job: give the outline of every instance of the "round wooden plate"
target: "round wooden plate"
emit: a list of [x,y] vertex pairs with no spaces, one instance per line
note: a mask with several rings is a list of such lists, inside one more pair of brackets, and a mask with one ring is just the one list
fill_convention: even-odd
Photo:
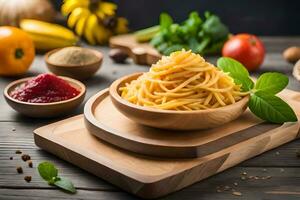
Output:
[[260,124],[262,122],[247,111],[236,120],[219,127],[212,129],[192,131],[177,131],[158,129],[145,126],[136,123],[127,118],[114,107],[109,95],[108,89],[101,91],[89,99],[84,108],[85,124],[90,133],[105,141],[121,148],[141,154],[161,157],[182,158],[191,158],[202,157],[233,145],[253,137],[253,134],[258,134],[258,129],[256,125]]

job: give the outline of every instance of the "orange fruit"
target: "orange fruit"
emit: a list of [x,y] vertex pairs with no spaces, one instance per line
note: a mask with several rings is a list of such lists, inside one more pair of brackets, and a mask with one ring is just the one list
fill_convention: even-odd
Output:
[[0,29],[0,76],[14,76],[24,74],[29,68],[34,58],[35,54],[34,44],[31,38],[27,34],[27,33],[18,28],[14,27],[6,26],[1,26]]

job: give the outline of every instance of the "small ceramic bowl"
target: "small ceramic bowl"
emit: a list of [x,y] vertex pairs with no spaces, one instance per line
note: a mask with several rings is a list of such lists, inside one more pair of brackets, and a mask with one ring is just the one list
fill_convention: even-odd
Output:
[[141,124],[157,128],[176,130],[193,130],[213,128],[222,125],[231,121],[237,118],[246,110],[249,99],[249,96],[245,96],[244,98],[237,102],[233,104],[226,106],[214,109],[201,110],[197,111],[184,111],[164,110],[147,107],[139,106],[131,103],[121,97],[120,94],[119,88],[132,81],[138,78],[142,73],[136,73],[121,78],[112,83],[109,89],[110,96],[112,101],[115,106],[119,111],[130,119],[140,124]]
[[84,80],[89,78],[95,74],[99,69],[102,63],[103,59],[103,54],[100,52],[92,49],[88,49],[90,50],[98,57],[97,61],[94,62],[86,65],[61,65],[52,63],[49,61],[49,57],[54,53],[61,49],[60,47],[59,49],[55,49],[46,53],[45,57],[45,61],[48,68],[50,72],[54,73],[56,75],[70,77],[79,80]]
[[25,78],[14,81],[7,86],[4,90],[4,96],[7,102],[13,109],[22,114],[30,117],[41,118],[50,118],[59,116],[64,115],[73,110],[77,107],[83,102],[86,92],[86,88],[84,84],[79,81],[75,80],[71,78],[65,77],[60,76],[60,78],[66,80],[69,84],[81,92],[78,95],[70,99],[62,101],[49,103],[34,103],[24,102],[17,100],[13,98],[9,95],[16,87],[25,82],[33,78],[34,77]]

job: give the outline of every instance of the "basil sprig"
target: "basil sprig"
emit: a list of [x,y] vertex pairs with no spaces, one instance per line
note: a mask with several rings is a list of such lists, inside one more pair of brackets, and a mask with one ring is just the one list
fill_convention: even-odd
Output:
[[252,81],[246,68],[242,64],[235,60],[231,58],[225,57],[220,57],[217,62],[217,66],[223,71],[228,73],[233,79],[235,83],[241,86],[243,92],[250,92],[250,99],[248,104],[249,108],[253,114],[262,119],[269,122],[276,123],[293,122],[297,121],[297,117],[292,108],[283,100],[276,96],[276,94],[283,90],[288,84],[288,77],[280,73],[274,72],[268,72],[261,75],[257,80],[256,84]]
[[38,171],[40,175],[44,180],[48,182],[49,185],[54,185],[68,192],[72,193],[76,193],[76,190],[72,182],[69,180],[65,178],[61,177],[58,176],[58,171],[54,164],[53,164],[49,162],[43,162],[38,165]]

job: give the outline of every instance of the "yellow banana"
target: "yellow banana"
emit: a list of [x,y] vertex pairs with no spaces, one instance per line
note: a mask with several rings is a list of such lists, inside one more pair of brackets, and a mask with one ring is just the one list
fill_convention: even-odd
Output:
[[75,8],[82,7],[88,7],[89,5],[89,0],[67,0],[69,1],[65,1],[61,8],[61,13],[65,16],[66,16],[72,12]]
[[66,40],[69,40],[78,41],[78,39],[74,33],[70,30],[60,25],[56,24],[49,23],[37,20],[25,19],[23,20],[21,20],[20,25],[21,29],[22,29],[29,33],[33,33],[43,35],[45,35],[49,37],[55,37],[62,38]]
[[117,5],[113,3],[107,2],[103,2],[99,4],[98,3],[98,7],[95,11],[95,13],[99,18],[103,20],[106,16],[111,16],[115,15],[115,10],[117,9]]
[[68,26],[68,27],[73,28],[74,28],[76,24],[79,20],[80,19],[85,16],[86,16],[91,12],[88,9],[84,8],[80,8],[78,7],[77,9],[76,7],[70,15],[67,22]]
[[74,40],[66,40],[62,38],[52,37],[47,36],[45,35],[41,35],[33,33],[28,33],[28,34],[32,39],[34,42],[35,48],[42,51],[45,51],[57,48],[67,47],[68,46],[72,46],[76,45],[76,41],[75,43]]
[[118,17],[117,24],[114,31],[115,31],[116,34],[123,34],[128,32],[128,23],[127,19],[122,17]]
[[83,33],[87,19],[88,19],[89,15],[85,15],[87,16],[82,16],[78,21],[75,27],[75,31],[77,34],[78,35],[81,37],[83,34]]
[[112,32],[104,27],[103,25],[99,24],[95,27],[94,34],[96,39],[99,44],[103,44],[107,43],[110,36],[112,36]]
[[84,30],[84,35],[86,39],[90,44],[95,45],[97,42],[93,34],[94,31],[96,26],[98,25],[98,20],[96,15],[93,14],[89,16],[86,21],[86,26]]
[[[109,2],[105,0],[97,0],[99,1],[91,0],[64,0],[61,9],[61,13],[68,18],[67,20],[67,24],[69,28],[73,29],[76,34],[81,37],[84,36],[87,41],[88,42],[93,45],[98,43],[99,44],[104,44],[108,42],[109,38],[114,34],[120,34],[128,32],[127,24],[129,24],[125,18],[118,18],[116,15],[117,6],[115,3]],[[102,24],[108,22],[109,22],[110,18],[117,18],[117,23],[115,27],[107,27]]]
[[35,45],[36,49],[41,50],[47,50],[69,46],[75,45],[78,41],[78,39],[74,33],[70,30],[62,26],[55,24],[48,23],[37,20],[26,20],[28,19],[20,21],[20,25],[21,29],[28,33],[29,35],[32,39]]

